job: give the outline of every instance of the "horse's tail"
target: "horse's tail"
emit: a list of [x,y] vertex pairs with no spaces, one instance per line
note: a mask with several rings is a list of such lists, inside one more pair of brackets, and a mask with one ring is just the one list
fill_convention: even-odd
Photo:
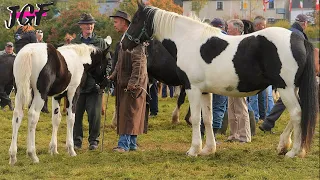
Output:
[[25,51],[21,50],[18,54],[15,60],[13,68],[14,77],[17,90],[16,99],[20,102],[22,102],[22,107],[27,104],[28,106],[31,99],[31,84],[32,64],[32,52]]
[[313,45],[309,42],[305,40],[304,42],[306,50],[307,57],[303,72],[302,73],[299,86],[299,91],[300,103],[302,111],[301,120],[301,127],[302,131],[301,138],[301,147],[307,150],[311,148],[310,147],[314,133],[317,118],[319,109],[318,108],[319,99],[318,98],[318,88],[316,80],[315,68],[314,61],[314,49]]

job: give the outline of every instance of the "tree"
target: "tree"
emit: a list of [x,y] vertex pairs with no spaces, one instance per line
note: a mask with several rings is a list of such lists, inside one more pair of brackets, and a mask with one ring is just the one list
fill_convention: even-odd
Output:
[[109,18],[104,15],[99,13],[98,9],[98,5],[95,0],[91,0],[81,1],[71,0],[67,5],[66,9],[61,11],[61,15],[54,19],[48,20],[45,27],[47,30],[48,37],[46,41],[55,44],[60,44],[64,42],[63,39],[66,33],[72,34],[73,33],[80,33],[80,29],[78,24],[79,18],[82,13],[90,13],[94,17],[97,22],[95,26],[94,32],[100,36],[104,38],[109,34],[113,39],[119,37],[114,30],[113,23],[110,18]]
[[[160,8],[161,9],[169,11],[179,13],[177,14],[182,14],[183,10],[179,5],[175,4],[173,0],[148,0],[146,3],[146,5],[148,5]],[[135,0],[125,0],[121,3],[120,4],[119,9],[124,11],[133,16],[134,14],[137,10],[137,1]]]
[[192,11],[193,11],[195,12],[198,17],[199,15],[199,13],[202,8],[208,3],[208,0],[192,0]]

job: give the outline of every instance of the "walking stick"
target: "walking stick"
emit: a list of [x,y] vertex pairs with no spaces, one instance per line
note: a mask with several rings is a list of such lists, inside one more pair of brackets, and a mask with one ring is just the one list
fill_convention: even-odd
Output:
[[103,128],[102,137],[101,150],[103,153],[104,141],[104,135],[106,120],[107,108],[108,104],[109,94],[109,89],[110,91],[109,84],[106,89],[107,89],[106,93],[107,93],[106,103],[105,108],[104,121]]

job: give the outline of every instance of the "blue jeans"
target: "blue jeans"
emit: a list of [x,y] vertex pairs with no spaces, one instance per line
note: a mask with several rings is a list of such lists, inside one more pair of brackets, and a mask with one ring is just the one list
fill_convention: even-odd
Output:
[[258,93],[257,95],[249,96],[248,99],[248,111],[253,111],[254,113],[255,119],[258,123],[258,121],[260,117],[259,113],[258,98]]
[[[220,129],[222,126],[223,119],[227,108],[227,96],[218,95],[216,94],[212,94],[212,116],[213,114],[212,125],[213,129]],[[201,116],[201,133],[204,134],[204,127],[202,115]]]
[[274,103],[272,93],[272,86],[270,85],[263,91],[259,93],[259,113],[261,118],[259,119],[264,119],[270,114],[272,107],[273,109]]
[[134,135],[124,134],[119,136],[118,147],[119,147],[127,151],[130,150],[136,150],[137,148],[137,135]]
[[267,98],[267,104],[265,104],[266,111],[266,115],[267,117],[270,113],[274,105],[274,102],[272,94],[272,87],[271,85],[266,88]]
[[220,129],[222,125],[222,123],[227,106],[227,96],[218,95],[216,94],[212,94],[212,105],[213,121],[213,125],[212,123],[213,128]]
[[[165,97],[167,97],[167,85],[165,84],[163,84],[162,87],[162,95],[163,99]],[[169,87],[170,95],[171,99],[173,96],[174,90],[174,86],[168,86]]]

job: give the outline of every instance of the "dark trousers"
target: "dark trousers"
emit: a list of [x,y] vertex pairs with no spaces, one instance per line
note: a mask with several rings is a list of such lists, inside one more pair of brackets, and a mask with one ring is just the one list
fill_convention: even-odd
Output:
[[82,146],[83,134],[83,116],[85,111],[86,111],[88,115],[89,129],[89,135],[88,140],[90,144],[96,144],[96,146],[99,142],[98,137],[99,139],[100,131],[101,112],[102,98],[102,93],[94,92],[92,93],[81,93],[78,100],[76,109],[75,120],[73,135],[74,135],[74,144],[78,146]]
[[266,110],[265,106],[266,102],[266,90],[261,91],[258,95],[258,99],[259,115],[260,119],[265,119],[266,114]]
[[154,82],[150,88],[150,95],[152,99],[150,101],[150,114],[153,115],[157,115],[158,111],[158,89],[156,81],[155,84]]
[[[165,97],[167,97],[167,85],[165,84],[163,84],[162,87],[162,95],[163,99]],[[174,90],[174,86],[168,86],[169,87],[170,95],[171,99],[173,96]]]
[[273,107],[269,115],[267,116],[262,125],[264,129],[268,130],[273,128],[275,126],[275,122],[278,120],[281,115],[285,110],[286,108],[281,99],[280,97]]

